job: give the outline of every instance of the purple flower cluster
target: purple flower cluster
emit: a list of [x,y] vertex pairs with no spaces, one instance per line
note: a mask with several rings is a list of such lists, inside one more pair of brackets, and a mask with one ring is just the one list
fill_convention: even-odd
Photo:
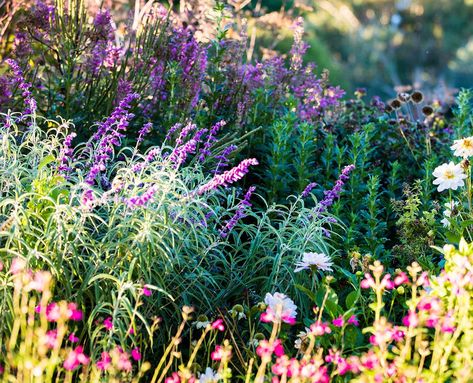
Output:
[[3,75],[4,76],[0,76],[0,104],[7,103],[10,99],[12,96],[11,85],[9,80],[8,77]]
[[69,165],[71,160],[73,159],[73,153],[74,151],[72,147],[72,141],[77,135],[73,132],[66,136],[60,156],[59,160],[60,164],[58,169],[60,173],[65,173],[71,171],[71,169]]
[[46,33],[50,31],[50,21],[54,20],[55,14],[55,7],[51,5],[47,5],[44,1],[36,1],[35,5],[31,8],[29,17],[27,21],[29,24],[27,28],[35,34],[36,38],[41,39],[48,38]]
[[[197,146],[202,140],[202,136],[207,132],[207,129],[201,129],[196,132],[192,139],[185,143],[181,145],[176,147],[170,155],[169,157],[170,161],[174,163],[176,167],[184,163],[188,155],[196,152]],[[180,139],[178,142],[182,142]]]
[[302,199],[303,198],[306,198],[311,192],[318,184],[316,182],[312,182],[308,184],[301,194]]
[[350,173],[355,169],[355,166],[352,164],[344,167],[339,177],[334,186],[331,190],[323,191],[325,196],[323,200],[319,202],[319,203],[315,209],[316,212],[320,214],[326,211],[328,207],[332,206],[335,200],[339,198],[342,191],[343,191],[343,187],[346,182],[349,178]]
[[216,174],[210,181],[203,185],[197,190],[197,194],[201,195],[220,186],[227,186],[241,179],[245,175],[249,172],[249,167],[258,165],[258,161],[254,158],[249,158],[251,159],[246,159],[240,162],[240,164],[233,168],[221,174]]
[[35,114],[37,107],[35,99],[33,98],[30,89],[32,85],[24,80],[23,72],[16,61],[12,59],[7,59],[6,61],[13,71],[14,77],[13,81],[18,87],[22,92],[22,96],[24,100],[26,107],[23,113],[27,115],[30,114]]
[[219,161],[215,170],[214,173],[217,174],[224,168],[228,166],[229,162],[229,155],[235,151],[238,147],[237,146],[232,144],[224,148],[224,150],[219,155],[215,156],[215,159]]
[[23,62],[29,58],[29,57],[32,53],[32,49],[31,45],[30,40],[25,32],[20,31],[15,34],[15,36],[13,46],[13,50],[16,58]]
[[135,93],[131,93],[124,97],[109,117],[103,122],[99,124],[97,131],[87,145],[91,147],[93,141],[98,141],[99,143],[94,153],[93,162],[85,179],[85,182],[91,185],[95,183],[96,178],[100,173],[106,169],[106,164],[110,158],[113,152],[115,147],[121,145],[121,139],[125,136],[122,132],[127,130],[129,122],[134,116],[133,114],[128,112],[131,106],[131,102],[139,97],[139,95]]
[[149,201],[153,198],[158,190],[158,186],[155,184],[153,184],[142,194],[138,196],[134,196],[129,198],[125,200],[125,202],[130,209],[134,209],[134,208],[146,206]]
[[84,191],[83,192],[81,196],[81,206],[86,210],[90,210],[94,207],[96,202],[94,194],[92,189],[88,189]]
[[253,205],[249,202],[252,195],[256,188],[255,186],[250,187],[245,195],[243,200],[238,204],[236,212],[232,218],[226,223],[225,227],[221,229],[219,233],[221,237],[225,238],[228,234],[232,230],[239,220],[245,217],[245,210]]
[[138,145],[139,144],[143,142],[145,136],[150,133],[153,127],[153,124],[150,122],[148,122],[140,129],[137,141]]
[[214,142],[218,141],[217,140],[216,136],[221,128],[226,125],[226,122],[223,120],[212,126],[212,127],[206,141],[200,151],[199,160],[200,162],[204,162],[205,158],[211,155],[211,154],[210,150]]

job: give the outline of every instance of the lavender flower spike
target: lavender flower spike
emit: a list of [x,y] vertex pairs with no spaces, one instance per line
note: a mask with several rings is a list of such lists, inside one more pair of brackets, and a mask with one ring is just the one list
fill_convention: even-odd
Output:
[[301,197],[304,198],[308,196],[311,192],[318,184],[316,182],[312,182],[310,183],[309,183],[301,194]]
[[237,166],[221,174],[216,175],[207,183],[203,185],[197,190],[197,194],[201,195],[220,186],[227,186],[239,180],[248,173],[250,166],[254,166],[259,164],[255,158],[251,158],[244,160]]
[[224,228],[220,230],[220,236],[225,238],[228,234],[234,227],[240,219],[245,217],[245,210],[253,205],[249,201],[253,192],[255,191],[256,187],[252,185],[248,190],[243,199],[238,205],[237,210],[233,217],[227,222]]
[[7,59],[6,61],[11,68],[13,72],[14,76],[14,81],[18,86],[18,88],[22,90],[22,96],[24,100],[26,106],[24,114],[33,114],[36,112],[37,106],[35,99],[33,98],[30,90],[31,84],[25,81],[22,70],[16,61],[12,59]]
[[332,206],[335,200],[339,198],[342,191],[343,191],[343,187],[346,182],[349,178],[349,174],[355,169],[355,165],[351,164],[352,165],[345,166],[336,182],[334,187],[330,190],[324,191],[325,197],[318,205],[315,209],[316,213],[321,213],[326,211],[328,207]]

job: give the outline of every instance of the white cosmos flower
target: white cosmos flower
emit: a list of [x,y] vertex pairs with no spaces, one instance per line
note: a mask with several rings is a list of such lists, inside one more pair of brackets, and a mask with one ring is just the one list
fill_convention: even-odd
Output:
[[454,155],[457,156],[465,158],[472,156],[473,156],[473,136],[469,137],[458,140],[455,140],[453,145],[451,147],[452,150],[454,150]]
[[306,269],[312,269],[326,271],[330,272],[334,270],[332,270],[333,263],[330,258],[326,255],[322,253],[304,253],[301,261],[297,262],[295,272],[299,272]]
[[214,383],[218,382],[220,378],[220,373],[216,372],[209,367],[207,367],[204,373],[201,373],[198,380],[199,383]]
[[447,164],[443,164],[434,169],[433,174],[436,178],[433,182],[434,185],[438,185],[437,190],[440,192],[448,189],[457,190],[458,187],[464,186],[464,182],[463,180],[467,177],[462,168],[460,164],[455,165],[452,161]]

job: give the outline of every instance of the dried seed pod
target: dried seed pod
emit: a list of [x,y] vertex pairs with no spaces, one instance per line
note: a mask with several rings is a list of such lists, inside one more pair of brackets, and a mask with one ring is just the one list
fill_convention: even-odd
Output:
[[399,109],[402,105],[400,101],[401,100],[395,99],[390,102],[390,106],[394,109]]
[[422,107],[422,112],[425,116],[429,116],[433,114],[434,111],[433,108],[429,105]]
[[385,108],[385,112],[388,113],[389,113],[393,112],[393,108],[389,105],[388,104]]
[[424,98],[424,97],[423,93],[419,91],[416,91],[412,93],[411,98],[412,101],[417,104],[422,102]]

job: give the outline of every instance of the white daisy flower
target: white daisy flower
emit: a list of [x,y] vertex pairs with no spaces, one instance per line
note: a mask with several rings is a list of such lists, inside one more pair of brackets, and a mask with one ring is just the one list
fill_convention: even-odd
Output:
[[434,185],[438,185],[437,190],[440,192],[448,189],[457,190],[458,187],[464,186],[464,179],[467,177],[462,168],[460,164],[455,165],[452,161],[447,164],[443,164],[437,167],[433,172],[433,176],[437,178],[433,182]]
[[304,253],[301,261],[297,262],[295,272],[299,272],[306,269],[316,270],[320,270],[329,272],[333,271],[332,269],[333,263],[330,258],[326,255],[322,253]]
[[473,156],[473,137],[466,137],[468,138],[463,138],[459,140],[455,140],[454,143],[451,147],[452,150],[454,150],[454,155],[457,156],[465,158],[472,156]]
[[220,373],[216,372],[209,367],[207,367],[204,373],[201,373],[198,380],[199,383],[217,383],[220,379]]

